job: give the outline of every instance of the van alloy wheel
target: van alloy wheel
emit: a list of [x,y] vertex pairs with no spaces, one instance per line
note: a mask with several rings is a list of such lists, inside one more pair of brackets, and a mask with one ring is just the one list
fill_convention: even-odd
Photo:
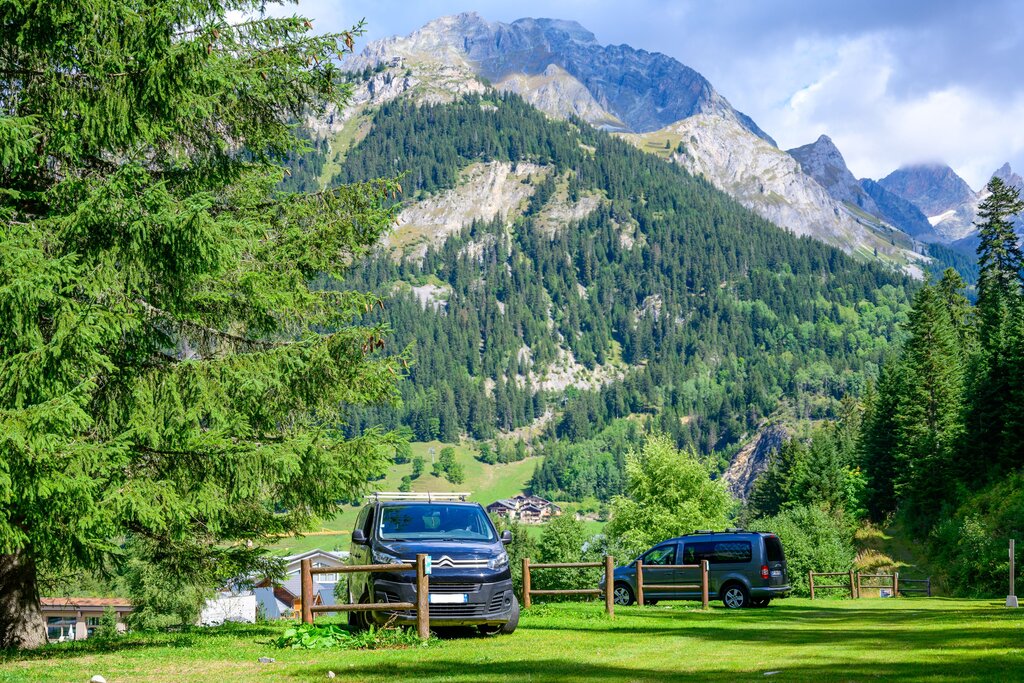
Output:
[[745,590],[740,585],[730,585],[725,591],[723,597],[723,602],[727,608],[734,609],[738,609],[746,606],[748,602],[748,598]]
[[622,583],[614,585],[613,598],[614,604],[621,606],[627,606],[633,604],[635,598],[634,597],[629,587]]

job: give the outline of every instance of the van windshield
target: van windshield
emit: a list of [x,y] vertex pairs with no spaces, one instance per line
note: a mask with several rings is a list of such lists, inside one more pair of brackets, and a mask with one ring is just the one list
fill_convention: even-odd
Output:
[[391,505],[382,507],[379,525],[379,539],[386,541],[419,540],[480,541],[494,541],[496,537],[492,527],[482,509],[474,505],[449,505],[433,503],[429,504]]

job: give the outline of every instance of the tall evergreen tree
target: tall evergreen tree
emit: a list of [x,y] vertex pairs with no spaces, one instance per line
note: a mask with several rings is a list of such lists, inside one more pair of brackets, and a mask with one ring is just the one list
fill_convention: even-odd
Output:
[[910,334],[905,346],[903,358],[906,374],[903,393],[896,407],[898,426],[896,450],[897,457],[896,494],[909,500],[916,513],[914,519],[924,522],[932,521],[940,503],[950,501],[949,489],[955,453],[962,431],[964,370],[957,333],[950,318],[948,307],[940,289],[926,284],[916,295],[907,326]]
[[895,481],[897,473],[897,462],[898,408],[905,382],[903,365],[898,361],[890,360],[881,369],[876,389],[870,395],[865,397],[865,412],[861,425],[859,443],[859,456],[867,481],[866,501],[868,514],[874,521],[880,521],[897,509],[898,501],[895,491]]
[[[37,572],[95,568],[118,556],[126,538],[141,542],[166,574],[208,580],[254,567],[266,538],[302,528],[314,515],[332,513],[338,499],[350,499],[386,463],[388,435],[373,432],[345,440],[340,431],[344,407],[393,399],[401,357],[379,355],[386,329],[358,323],[378,297],[322,291],[311,284],[321,275],[340,279],[392,221],[385,203],[399,188],[392,182],[372,181],[315,195],[293,195],[275,189],[283,176],[280,162],[301,149],[287,121],[347,98],[331,59],[351,49],[355,32],[318,36],[302,17],[266,18],[262,0],[150,0],[39,2],[0,0],[0,340],[0,648],[35,646],[46,640],[38,606]],[[253,18],[231,23],[238,11]]]
[[967,420],[967,436],[964,449],[971,451],[976,462],[985,459],[989,473],[1002,469],[1006,455],[1014,453],[1019,449],[1019,440],[1007,432],[1006,417],[1015,410],[1009,404],[1012,392],[1011,381],[1021,371],[1014,363],[1014,354],[1012,349],[1014,320],[1024,314],[1021,290],[1022,269],[1024,261],[1012,223],[1012,217],[1024,210],[1024,205],[1016,188],[1007,185],[998,178],[992,178],[987,187],[990,194],[982,203],[979,210],[979,224],[980,242],[978,248],[980,273],[978,285],[977,316],[977,330],[979,349],[970,372],[970,409]]

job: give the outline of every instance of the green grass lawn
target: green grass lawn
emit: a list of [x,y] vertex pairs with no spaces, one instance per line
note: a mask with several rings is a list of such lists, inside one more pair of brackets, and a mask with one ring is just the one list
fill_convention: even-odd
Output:
[[[413,492],[471,492],[471,499],[486,505],[498,499],[510,497],[523,492],[531,477],[539,459],[531,458],[510,464],[488,465],[477,460],[478,451],[467,446],[446,444],[437,441],[411,444],[413,456],[420,456],[425,459],[426,471],[412,483]],[[345,505],[334,517],[321,521],[321,528],[334,533],[319,532],[301,537],[283,538],[272,547],[279,554],[293,554],[316,548],[328,550],[338,548],[348,550],[349,536],[359,507]],[[452,484],[442,477],[434,477],[431,473],[431,460],[430,449],[434,450],[434,459],[438,460],[442,449],[449,446],[454,448],[456,461],[463,465],[466,479],[463,484]],[[386,478],[371,485],[372,490],[385,491],[397,491],[403,476],[411,475],[412,463],[391,466]]]
[[[934,599],[782,600],[766,608],[733,612],[716,605],[706,613],[688,603],[619,609],[613,621],[605,618],[598,603],[542,605],[524,613],[519,630],[511,636],[488,638],[469,633],[442,638],[424,647],[370,651],[319,651],[281,650],[268,643],[285,628],[280,624],[226,627],[176,634],[130,635],[110,646],[86,642],[50,646],[40,651],[0,659],[0,682],[87,681],[96,673],[111,681],[324,681],[329,670],[345,681],[691,681],[855,681],[878,680],[941,681],[1010,681],[1024,679],[1024,612],[1004,609],[997,601]],[[276,663],[258,664],[258,657],[275,657]]]

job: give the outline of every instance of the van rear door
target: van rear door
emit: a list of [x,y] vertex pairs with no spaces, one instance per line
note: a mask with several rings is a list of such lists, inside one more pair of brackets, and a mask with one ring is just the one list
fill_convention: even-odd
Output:
[[763,538],[765,549],[766,562],[769,568],[769,586],[781,586],[788,585],[788,578],[785,557],[780,539],[774,535],[765,535]]

